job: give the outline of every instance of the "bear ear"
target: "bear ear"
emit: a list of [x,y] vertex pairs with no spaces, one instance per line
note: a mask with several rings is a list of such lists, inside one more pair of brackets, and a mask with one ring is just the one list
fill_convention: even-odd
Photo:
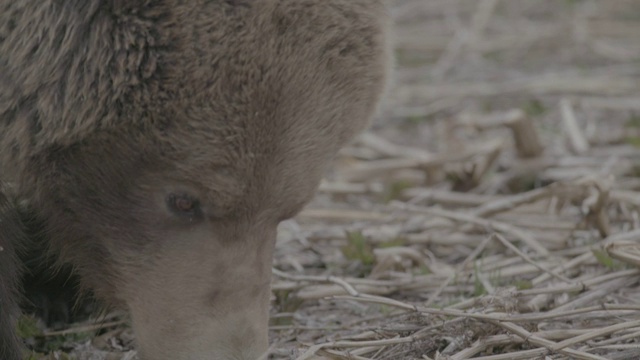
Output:
[[[105,2],[111,9],[114,14],[134,14],[149,8],[160,8],[169,1],[167,0],[106,0]],[[231,7],[250,7],[252,0],[222,0],[219,1]]]
[[143,9],[148,7],[154,3],[159,3],[164,2],[161,0],[108,0],[107,2],[111,7],[114,14],[135,13]]
[[246,7],[250,5],[250,1],[252,0],[225,0],[226,3],[231,6]]

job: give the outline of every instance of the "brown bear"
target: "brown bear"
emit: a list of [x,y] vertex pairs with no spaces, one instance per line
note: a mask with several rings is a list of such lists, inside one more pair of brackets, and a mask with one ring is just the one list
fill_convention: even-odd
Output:
[[272,256],[278,223],[295,215],[313,196],[322,175],[339,149],[368,124],[386,87],[391,56],[388,31],[389,17],[382,0],[0,0],[0,180],[11,185],[16,195],[0,197],[0,359],[19,360],[21,348],[13,330],[18,312],[20,262],[16,259],[25,238],[14,201],[26,201],[42,221],[49,251],[80,275],[82,286],[111,305],[121,306],[130,312],[140,358],[158,360],[256,359],[268,346],[267,330]]
[[21,247],[25,240],[16,206],[11,201],[0,187],[0,358],[9,360],[20,359],[19,343],[15,333],[15,323],[19,310],[17,299],[19,295],[18,287],[19,281],[19,271],[22,265],[18,263],[17,247]]

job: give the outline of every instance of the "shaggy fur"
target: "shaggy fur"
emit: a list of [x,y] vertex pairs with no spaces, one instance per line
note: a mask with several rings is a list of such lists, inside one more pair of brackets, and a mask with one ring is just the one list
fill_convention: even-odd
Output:
[[19,292],[18,288],[19,278],[18,272],[21,267],[18,260],[18,248],[25,240],[23,237],[23,230],[20,225],[19,216],[16,205],[5,195],[6,191],[0,182],[0,357],[3,359],[18,359],[20,354],[19,351],[19,342],[15,332],[15,322],[19,314],[18,300],[19,298]]
[[[103,300],[130,309],[142,359],[242,359],[256,357],[265,348],[271,254],[278,222],[294,215],[311,198],[326,167],[339,148],[366,126],[385,87],[390,57],[387,35],[387,16],[381,0],[67,0],[0,0],[0,179],[16,184],[19,199],[27,199],[43,221],[50,251],[77,270],[84,285]],[[0,314],[0,358],[17,359],[16,339],[9,325],[15,322],[17,265],[14,248],[22,241],[10,207],[5,203],[0,243],[4,249],[0,266]]]

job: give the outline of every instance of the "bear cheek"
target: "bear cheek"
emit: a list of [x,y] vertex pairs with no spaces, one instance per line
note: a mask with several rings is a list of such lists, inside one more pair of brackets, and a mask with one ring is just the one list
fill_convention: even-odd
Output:
[[125,302],[131,313],[141,359],[256,359],[268,348],[268,327],[271,269],[277,224],[227,224],[205,224],[178,233],[172,232],[166,234],[168,238],[158,239],[163,245],[146,265],[124,270],[125,285]]

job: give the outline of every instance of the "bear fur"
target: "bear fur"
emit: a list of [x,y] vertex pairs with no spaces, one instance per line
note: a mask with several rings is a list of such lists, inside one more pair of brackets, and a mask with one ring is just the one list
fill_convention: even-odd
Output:
[[19,286],[20,278],[19,274],[22,269],[18,256],[20,245],[26,242],[24,233],[16,206],[6,194],[8,192],[3,188],[0,192],[0,356],[4,359],[20,359],[20,343],[15,333],[15,325],[19,312],[18,300],[20,295]]
[[70,264],[85,287],[106,303],[129,309],[141,359],[254,359],[266,350],[271,260],[277,223],[294,215],[311,199],[322,175],[339,149],[368,124],[387,85],[390,62],[389,19],[382,0],[20,0],[0,0],[0,180],[15,186],[15,195],[0,195],[0,359],[19,360],[20,346],[13,330],[19,311],[20,249],[28,242],[15,202],[26,201],[42,222],[48,252],[62,264]]

